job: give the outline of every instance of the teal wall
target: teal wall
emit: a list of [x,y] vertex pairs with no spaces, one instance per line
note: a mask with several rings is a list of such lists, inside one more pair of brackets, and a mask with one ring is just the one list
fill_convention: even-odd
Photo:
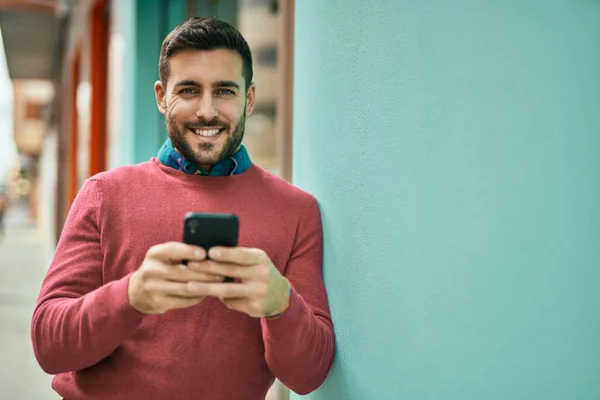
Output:
[[294,116],[294,183],[314,193],[320,201],[324,219],[325,274],[338,340],[338,353],[329,379],[309,398],[356,400],[409,399],[413,400],[600,399],[600,2],[588,0],[506,1],[477,0],[386,1],[336,0],[296,0]]
[[145,161],[156,154],[164,135],[164,123],[155,103],[153,86],[158,77],[158,60],[165,22],[169,16],[173,16],[182,0],[174,0],[164,5],[162,0],[135,0],[118,2],[118,18],[114,22],[116,26],[115,31],[121,35],[125,42],[125,57],[122,84],[124,85],[120,127],[119,145],[120,153],[116,165],[132,164]]
[[157,153],[159,147],[165,136],[164,121],[156,106],[154,91],[154,83],[158,78],[158,61],[164,33],[165,16],[168,15],[169,7],[163,4],[163,0],[137,0],[136,35],[135,115],[134,163],[146,161]]
[[113,40],[115,36],[119,36],[123,43],[122,65],[123,69],[120,82],[123,86],[120,92],[123,96],[121,104],[120,116],[120,120],[116,122],[118,125],[118,143],[109,143],[111,150],[117,152],[109,159],[109,166],[112,167],[129,164],[133,163],[134,149],[134,144],[135,118],[132,117],[135,111],[135,76],[136,54],[135,50],[136,42],[136,3],[133,1],[123,1],[117,4],[111,2],[111,19]]

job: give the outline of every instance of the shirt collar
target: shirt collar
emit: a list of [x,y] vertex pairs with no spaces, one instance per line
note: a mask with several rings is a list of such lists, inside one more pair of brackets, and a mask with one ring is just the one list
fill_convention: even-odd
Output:
[[157,156],[160,162],[165,165],[184,172],[190,174],[209,176],[227,176],[240,174],[247,171],[252,164],[245,146],[241,145],[239,150],[235,154],[228,158],[222,160],[213,166],[210,172],[203,171],[194,163],[186,159],[176,151],[170,139],[167,139],[159,151]]

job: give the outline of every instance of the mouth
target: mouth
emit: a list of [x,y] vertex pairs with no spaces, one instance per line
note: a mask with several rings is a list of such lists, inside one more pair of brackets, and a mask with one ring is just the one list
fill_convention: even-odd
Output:
[[210,128],[205,127],[201,128],[188,128],[189,131],[198,137],[207,138],[212,138],[217,136],[225,130],[225,128]]

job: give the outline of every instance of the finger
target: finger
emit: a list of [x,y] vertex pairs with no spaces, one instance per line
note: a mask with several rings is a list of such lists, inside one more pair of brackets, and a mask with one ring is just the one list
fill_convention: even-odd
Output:
[[194,263],[188,266],[191,270],[196,272],[220,276],[224,276],[242,279],[248,279],[254,277],[256,274],[255,267],[243,266],[236,264],[221,262],[210,260]]
[[237,247],[224,247],[216,246],[209,249],[208,256],[210,259],[218,261],[241,265],[255,265],[264,261],[269,258],[263,250],[253,248]]
[[148,250],[147,257],[164,262],[173,263],[179,263],[183,260],[196,261],[201,261],[206,259],[206,251],[200,247],[179,242],[168,242],[154,246]]
[[187,282],[178,282],[159,280],[151,280],[146,283],[146,290],[154,293],[158,293],[164,297],[192,298],[204,297],[194,293],[190,292],[187,285]]
[[193,281],[211,283],[222,283],[225,279],[225,277],[221,275],[217,275],[199,272],[193,272],[186,281],[189,282],[189,281]]
[[[217,282],[223,282],[224,276],[217,273],[213,273],[209,271],[204,271],[201,269],[194,269],[189,266],[191,265],[181,265],[169,266],[170,272],[174,272],[168,276],[174,278],[171,280],[186,281]],[[193,262],[192,266],[193,265],[197,265],[203,262]]]
[[224,277],[219,275],[211,274],[201,271],[193,270],[187,266],[181,264],[173,265],[156,262],[152,267],[152,272],[150,272],[151,276],[158,279],[168,281],[188,282],[189,281],[220,282],[224,281]]
[[242,283],[216,283],[194,282],[188,282],[187,285],[188,292],[200,296],[208,296],[217,297],[222,299],[231,298],[240,298],[249,297],[254,293],[254,289],[249,285]]

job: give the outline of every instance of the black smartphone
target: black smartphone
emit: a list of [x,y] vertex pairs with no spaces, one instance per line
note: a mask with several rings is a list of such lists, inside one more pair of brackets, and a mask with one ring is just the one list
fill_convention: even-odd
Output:
[[[234,247],[238,245],[239,225],[239,220],[237,216],[232,214],[200,213],[190,212],[184,216],[184,224],[183,243],[199,246],[208,251],[212,246],[221,246]],[[233,278],[225,277],[225,282],[233,282]]]

